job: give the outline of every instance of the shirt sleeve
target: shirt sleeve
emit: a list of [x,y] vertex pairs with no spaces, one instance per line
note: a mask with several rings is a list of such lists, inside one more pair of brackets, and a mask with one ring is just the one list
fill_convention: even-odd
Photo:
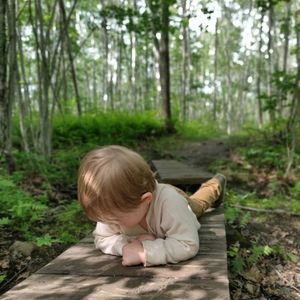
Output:
[[96,228],[93,233],[95,246],[96,248],[101,250],[103,253],[108,254],[119,256],[122,256],[122,250],[123,246],[127,244],[128,236],[121,233],[120,231],[120,227],[117,225],[109,225],[99,222],[97,222]]
[[182,196],[171,199],[167,199],[163,204],[162,210],[161,227],[166,236],[165,239],[159,238],[153,241],[142,241],[146,259],[145,266],[160,265],[168,263],[177,263],[181,261],[186,260],[196,255],[199,249],[199,239],[198,230],[200,226],[196,218],[189,209],[185,199],[181,199]]

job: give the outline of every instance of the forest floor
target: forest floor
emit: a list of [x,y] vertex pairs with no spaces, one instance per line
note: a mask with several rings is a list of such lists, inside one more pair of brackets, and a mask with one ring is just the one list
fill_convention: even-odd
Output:
[[[227,244],[230,254],[235,248],[237,252],[228,257],[228,266],[231,298],[235,300],[242,299],[253,299],[266,300],[281,299],[292,300],[300,299],[300,218],[283,212],[275,213],[261,211],[244,212],[247,216],[247,223],[242,226],[238,226],[233,222],[232,224],[226,223]],[[243,164],[243,160],[225,140],[216,139],[199,142],[185,143],[173,153],[174,157],[185,161],[189,164],[206,168],[211,171],[211,167],[217,159],[226,162],[220,170],[214,168],[214,172],[221,172],[226,175],[228,181],[227,185],[228,191],[241,193],[241,188],[245,194],[255,191],[262,195],[266,196],[270,193],[269,178],[274,175],[248,169],[251,176],[251,182],[243,170],[240,174],[237,168],[234,172],[226,167],[230,163]],[[285,250],[268,253],[268,248]],[[237,269],[235,265],[239,263],[245,267]],[[290,254],[293,258],[293,262],[287,259]],[[242,263],[238,259],[249,262],[248,264]],[[257,245],[265,245],[263,248]]]
[[[300,299],[300,246],[299,242],[300,230],[300,218],[287,214],[253,211],[255,212],[245,212],[248,221],[240,226],[236,222],[226,223],[228,249],[231,254],[228,258],[229,277],[231,298],[235,300],[242,299],[256,299],[260,300],[287,299],[292,300]],[[147,145],[141,146],[139,150],[149,159],[170,158],[178,159],[194,166],[199,166],[213,172],[217,171],[215,167],[212,171],[211,166],[217,161],[225,161],[222,168],[218,170],[226,175],[228,180],[228,194],[242,191],[251,193],[255,190],[265,195],[269,194],[267,180],[270,175],[251,170],[251,181],[245,176],[245,172],[231,171],[225,166],[229,163],[243,164],[242,158],[238,157],[233,147],[229,146],[226,140],[218,139],[212,139],[207,141],[195,142],[180,142],[174,147],[170,146],[166,147],[162,146],[155,150]],[[7,279],[4,286],[0,287],[0,294],[7,290],[39,269],[71,245],[52,244],[52,246],[39,248],[35,247],[31,248],[31,244],[17,245],[13,244],[16,239],[13,232],[1,231],[0,248],[0,268],[6,271]],[[290,254],[294,258],[292,262],[287,258]],[[30,256],[24,255],[28,249]],[[279,249],[276,253],[273,249]],[[263,249],[260,245],[265,245]]]

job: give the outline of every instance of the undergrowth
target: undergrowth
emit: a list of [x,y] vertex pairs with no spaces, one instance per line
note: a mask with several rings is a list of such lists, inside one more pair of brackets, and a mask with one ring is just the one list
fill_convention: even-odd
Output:
[[[273,260],[277,264],[295,264],[299,259],[294,249],[282,240],[277,240],[277,232],[272,233],[272,224],[268,232],[264,224],[271,224],[282,214],[288,219],[291,214],[300,215],[300,188],[299,181],[300,171],[297,167],[300,162],[299,146],[295,154],[294,175],[288,179],[283,176],[287,162],[286,146],[268,139],[262,139],[263,135],[256,135],[243,140],[233,139],[230,161],[217,161],[212,168],[224,173],[229,181],[229,187],[226,194],[225,211],[226,226],[229,240],[228,248],[229,266],[230,273],[239,282],[238,276],[245,278],[252,272],[264,265],[269,266]],[[263,226],[264,231],[255,236],[254,229]]]
[[38,246],[50,246],[54,243],[75,243],[90,231],[93,226],[84,215],[76,199],[76,180],[80,160],[85,153],[98,146],[110,144],[119,144],[134,148],[138,143],[145,143],[164,134],[163,122],[152,113],[135,114],[121,113],[93,114],[78,117],[69,115],[62,117],[55,117],[53,124],[53,153],[51,158],[47,159],[33,152],[28,153],[16,150],[21,147],[20,134],[15,130],[13,139],[15,148],[13,153],[17,169],[10,177],[5,173],[4,168],[0,168],[0,192],[1,196],[0,209],[0,231],[9,227],[17,239],[34,241]]

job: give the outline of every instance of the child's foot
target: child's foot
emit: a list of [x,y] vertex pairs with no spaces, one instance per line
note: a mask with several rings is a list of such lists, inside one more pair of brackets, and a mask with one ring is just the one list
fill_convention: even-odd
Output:
[[213,203],[212,207],[215,208],[219,207],[223,201],[224,199],[225,192],[226,186],[226,177],[222,174],[218,173],[212,178],[214,178],[219,182],[220,188],[220,195],[218,199]]

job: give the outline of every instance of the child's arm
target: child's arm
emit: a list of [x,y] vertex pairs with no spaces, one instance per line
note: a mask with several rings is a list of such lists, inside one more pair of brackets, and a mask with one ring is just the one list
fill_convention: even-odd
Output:
[[122,256],[122,247],[128,243],[128,236],[120,233],[120,227],[117,225],[109,225],[99,222],[97,222],[96,228],[93,233],[94,237],[95,247],[99,249],[104,253],[113,255]]
[[150,240],[152,241],[156,239],[155,235],[149,234],[142,234],[135,237],[137,238],[132,239],[128,239],[128,244],[124,246],[122,250],[123,258],[122,264],[125,266],[129,266],[141,264],[145,264],[146,261],[145,258],[144,248],[143,247],[142,242],[146,240]]
[[164,199],[160,210],[161,214],[156,217],[162,219],[159,223],[159,228],[163,231],[165,238],[158,238],[152,241],[150,240],[146,240],[142,242],[145,258],[144,266],[159,265],[169,263],[177,263],[188,259],[196,255],[199,249],[199,238],[198,234],[199,224],[195,216],[191,212],[188,207],[186,201],[182,196],[177,195],[171,198]]
[[143,264],[145,263],[145,258],[144,249],[142,244],[141,241],[137,240],[138,239],[132,239],[134,240],[129,240],[129,243],[123,247],[123,257],[122,264],[125,266],[129,266]]

